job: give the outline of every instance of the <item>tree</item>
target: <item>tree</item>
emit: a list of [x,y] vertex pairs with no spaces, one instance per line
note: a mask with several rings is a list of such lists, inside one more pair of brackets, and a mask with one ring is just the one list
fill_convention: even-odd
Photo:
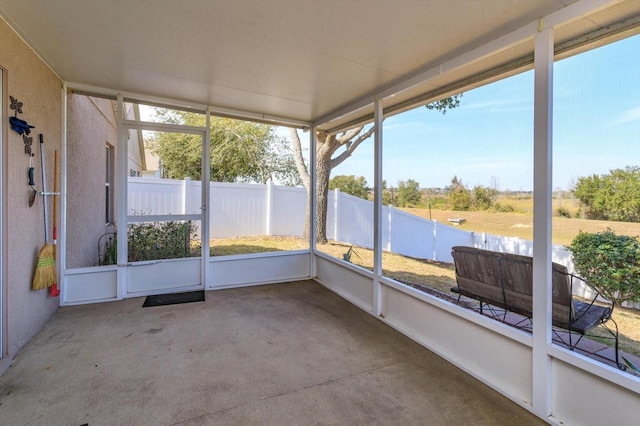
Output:
[[387,206],[392,205],[396,205],[397,203],[397,197],[396,192],[397,192],[394,188],[390,187],[387,186],[387,184],[386,180],[382,180],[382,204]]
[[473,205],[475,209],[482,210],[488,210],[494,206],[494,201],[498,191],[494,189],[478,185],[473,188]]
[[[211,154],[210,175],[212,181],[225,182],[255,182],[264,183],[275,180],[288,185],[301,184],[292,153],[285,139],[277,136],[273,126],[234,119],[212,117],[210,133]],[[164,175],[169,178],[180,179],[187,177],[201,181],[201,171],[202,151],[201,140],[199,136],[180,133],[160,132],[149,144],[149,149],[160,157]],[[157,114],[166,122],[196,126],[205,126],[204,117],[199,114],[177,111],[158,110]]]
[[464,183],[463,185],[462,180],[457,177],[457,175],[453,175],[455,176],[451,179],[451,181],[450,185],[445,188],[447,192],[451,193],[452,192],[459,189],[464,188],[465,188]]
[[397,198],[399,207],[415,207],[419,205],[421,198],[421,194],[418,182],[414,180],[410,179],[406,181],[400,181],[398,184]]
[[467,211],[470,209],[472,201],[471,198],[471,193],[457,176],[454,176],[451,181],[451,185],[448,187],[450,192],[449,197],[449,201],[451,205],[453,210],[463,211]]
[[636,222],[640,222],[640,166],[628,166],[624,169],[612,169],[609,174],[581,177],[576,184],[573,193],[582,203],[587,217],[591,219]]
[[356,178],[354,175],[338,175],[329,180],[329,189],[332,190],[339,189],[340,191],[360,198],[367,199],[369,190],[367,183],[365,178],[361,176]]
[[[318,242],[323,243],[327,241],[326,234],[326,223],[329,182],[331,170],[347,159],[363,141],[367,140],[374,133],[374,127],[359,126],[337,134],[324,131],[317,131],[316,164],[316,234]],[[303,157],[299,136],[296,129],[291,128],[290,131],[295,160],[298,171],[307,191],[307,210],[305,220],[304,236],[308,238],[310,227],[310,213],[309,209],[310,201],[310,179],[308,169]],[[428,104],[426,108],[444,113],[449,109],[459,106],[460,94]]]

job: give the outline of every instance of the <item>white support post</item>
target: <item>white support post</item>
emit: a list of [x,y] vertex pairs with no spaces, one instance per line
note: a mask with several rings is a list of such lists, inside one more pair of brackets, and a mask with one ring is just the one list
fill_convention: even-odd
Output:
[[60,217],[61,217],[58,235],[58,241],[57,254],[59,261],[59,273],[60,303],[66,302],[67,295],[65,281],[66,266],[67,262],[66,243],[67,198],[66,199],[67,175],[67,125],[68,103],[68,93],[66,83],[64,83],[62,89],[62,121],[61,126],[62,132],[61,155],[61,182],[59,200],[60,198]]
[[309,211],[309,231],[311,259],[310,268],[310,277],[312,278],[316,277],[316,255],[315,257],[317,236],[316,230],[317,204],[317,178],[316,174],[317,170],[316,157],[317,142],[316,127],[311,125],[310,132],[310,145],[309,149],[310,153],[309,158],[310,168],[309,172],[310,180],[308,189],[311,193],[309,199],[310,204]]
[[124,126],[125,105],[122,94],[118,94],[117,99],[117,105],[116,118],[118,138],[118,143],[116,147],[116,172],[115,181],[117,190],[116,195],[117,225],[116,229],[117,243],[117,292],[116,297],[121,300],[126,294],[128,286],[127,279],[127,267],[128,259],[127,246],[128,224],[127,220],[128,162],[128,131]]
[[551,368],[548,348],[551,343],[551,282],[552,237],[551,220],[552,177],[552,138],[553,74],[554,44],[553,29],[544,29],[542,19],[539,25],[539,31],[535,36],[534,68],[535,72],[534,119],[534,225],[533,258],[533,361],[532,369],[533,385],[533,412],[543,419],[551,415],[552,399]]
[[210,218],[211,193],[210,170],[210,109],[206,108],[205,127],[202,151],[203,158],[202,162],[201,197],[201,210],[202,214],[201,229],[201,256],[202,260],[201,265],[201,280],[205,289],[209,288],[210,264],[209,258],[210,254],[211,227]]
[[382,273],[382,148],[383,136],[382,132],[383,116],[383,107],[380,99],[376,99],[374,103],[374,203],[374,255],[373,264],[374,280],[373,305],[374,315],[379,316],[383,314],[383,289],[380,280]]

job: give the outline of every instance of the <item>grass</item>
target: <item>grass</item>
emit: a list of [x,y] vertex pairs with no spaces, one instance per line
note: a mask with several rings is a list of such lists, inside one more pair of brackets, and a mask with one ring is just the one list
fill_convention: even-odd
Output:
[[[402,210],[423,218],[435,220],[444,224],[452,226],[448,221],[449,218],[466,218],[466,223],[454,226],[459,229],[480,233],[485,232],[490,234],[511,237],[517,237],[529,240],[533,240],[533,211],[510,213],[505,213],[482,211],[459,211],[411,208],[403,208]],[[634,236],[640,235],[640,223],[606,221],[559,217],[553,217],[552,224],[552,239],[554,244],[568,245],[580,231],[589,232],[600,232],[609,228],[618,234]]]
[[256,237],[245,237],[221,239],[215,239],[210,241],[210,252],[212,256],[222,256],[280,251],[291,251],[309,249],[309,243],[298,238],[284,237],[278,237],[258,236]]
[[[383,275],[422,289],[421,285],[436,290],[439,296],[447,298],[456,298],[457,294],[451,293],[450,288],[456,285],[453,265],[449,264],[419,259],[415,259],[391,253],[382,253]],[[213,255],[218,256],[306,249],[309,245],[300,239],[288,237],[271,237],[261,236],[211,240],[211,250]],[[619,327],[620,343],[620,349],[628,353],[640,357],[640,311],[616,307],[613,317]],[[353,246],[353,252],[350,262],[369,270],[373,270],[373,250]],[[317,248],[324,253],[342,260],[351,246],[347,244],[337,243],[318,244]],[[603,343],[611,344],[611,342],[603,341]]]

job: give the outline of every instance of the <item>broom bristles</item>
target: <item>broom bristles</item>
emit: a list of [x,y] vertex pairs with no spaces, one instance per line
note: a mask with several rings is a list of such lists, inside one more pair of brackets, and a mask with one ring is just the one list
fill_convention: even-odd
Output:
[[41,248],[32,285],[32,290],[38,290],[47,288],[57,281],[57,276],[55,264],[54,250],[52,245],[46,244]]

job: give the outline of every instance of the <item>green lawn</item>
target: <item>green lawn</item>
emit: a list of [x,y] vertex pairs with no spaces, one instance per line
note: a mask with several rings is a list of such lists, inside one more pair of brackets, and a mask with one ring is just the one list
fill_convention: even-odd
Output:
[[[459,229],[478,232],[485,232],[490,234],[511,237],[517,237],[529,240],[533,240],[533,214],[529,211],[522,213],[502,213],[482,211],[459,211],[411,208],[403,208],[402,210],[423,218],[434,220],[449,225],[448,218],[465,218],[466,222],[461,225],[454,225]],[[589,232],[600,232],[609,228],[618,234],[634,236],[640,235],[640,223],[604,221],[558,217],[552,217],[552,238],[554,244],[568,245],[580,231]]]

